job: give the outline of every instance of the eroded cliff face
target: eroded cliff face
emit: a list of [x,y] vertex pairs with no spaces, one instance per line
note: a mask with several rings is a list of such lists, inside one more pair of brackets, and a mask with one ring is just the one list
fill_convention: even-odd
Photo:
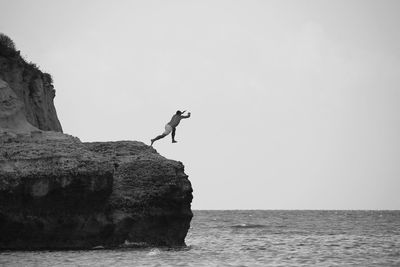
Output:
[[52,80],[50,75],[42,72],[33,64],[26,63],[18,53],[12,53],[4,50],[0,51],[0,79],[1,79],[8,83],[17,96],[24,104],[23,112],[28,122],[41,130],[62,132],[62,128],[57,116],[57,113],[54,104],[55,90],[52,84]]
[[26,119],[24,112],[24,105],[17,96],[7,83],[0,78],[0,132],[3,131],[26,132],[33,131],[38,129],[31,125]]

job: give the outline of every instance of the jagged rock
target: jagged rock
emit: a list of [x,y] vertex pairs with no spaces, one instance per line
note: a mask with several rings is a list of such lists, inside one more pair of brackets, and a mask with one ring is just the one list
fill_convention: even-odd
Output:
[[115,237],[118,244],[125,240],[159,245],[178,246],[183,245],[185,237],[190,226],[190,222],[193,215],[190,206],[192,199],[192,188],[187,176],[184,172],[183,163],[167,159],[161,156],[152,148],[140,142],[130,141],[121,141],[117,142],[106,142],[84,143],[90,150],[98,153],[110,159],[115,166],[113,190],[107,203],[113,222],[116,226]]

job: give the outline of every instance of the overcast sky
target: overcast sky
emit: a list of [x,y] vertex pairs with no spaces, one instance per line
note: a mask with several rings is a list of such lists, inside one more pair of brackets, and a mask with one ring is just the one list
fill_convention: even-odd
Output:
[[10,36],[25,57],[53,75],[56,91],[55,105],[64,131],[85,141],[138,140],[149,144],[150,139],[163,132],[165,125],[178,108],[192,111],[192,118],[181,122],[177,130],[177,144],[172,144],[170,136],[155,143],[155,147],[163,156],[183,162],[194,189],[193,209],[400,209],[400,1],[332,1],[214,1],[112,1],[0,0],[0,31]]

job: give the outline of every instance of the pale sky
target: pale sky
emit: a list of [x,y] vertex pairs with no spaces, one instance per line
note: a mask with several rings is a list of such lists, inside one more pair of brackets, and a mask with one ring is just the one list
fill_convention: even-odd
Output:
[[64,131],[85,141],[136,140],[149,144],[150,139],[163,132],[164,126],[178,109],[186,109],[192,112],[192,117],[181,122],[177,129],[177,144],[172,144],[169,136],[155,143],[157,151],[168,158],[183,161],[194,190],[193,209],[400,209],[400,1],[337,1],[291,1],[199,1],[114,1],[0,0],[0,31],[11,37],[26,58],[53,75],[56,92],[55,105]]

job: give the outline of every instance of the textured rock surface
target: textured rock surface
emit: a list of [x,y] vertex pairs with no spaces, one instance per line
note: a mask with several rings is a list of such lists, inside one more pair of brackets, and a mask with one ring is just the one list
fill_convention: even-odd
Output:
[[93,237],[85,229],[85,225],[94,217],[102,218],[105,203],[111,192],[113,167],[106,159],[88,151],[77,138],[51,132],[35,132],[31,134],[19,134],[15,136],[8,134],[2,134],[1,139],[0,168],[0,249],[30,249],[53,248],[75,248],[86,247]]
[[0,249],[73,249],[92,248],[97,246],[114,247],[130,244],[134,245],[177,246],[184,245],[184,239],[188,230],[192,216],[190,205],[192,198],[192,188],[181,163],[166,159],[158,154],[154,149],[140,142],[81,143],[77,138],[59,133],[35,131],[30,134],[17,134],[3,133],[0,137],[1,144],[0,163]]
[[22,102],[24,105],[23,112],[27,120],[34,126],[42,130],[62,132],[62,128],[57,116],[53,101],[55,96],[55,92],[50,75],[43,73],[33,64],[27,64],[18,53],[9,53],[0,47],[0,79],[1,79],[8,83],[16,95]]
[[110,142],[84,143],[88,148],[112,160],[115,167],[113,189],[107,205],[111,212],[112,221],[116,226],[115,236],[116,242],[120,243],[124,240],[171,246],[183,245],[185,237],[190,226],[190,222],[193,215],[190,207],[192,199],[192,188],[187,176],[184,172],[184,167],[182,163],[167,159],[161,156],[152,148],[140,142],[122,141],[118,142]]
[[32,131],[37,129],[27,122],[26,118],[23,111],[24,106],[13,91],[6,82],[0,79],[0,131],[4,131],[9,130],[17,132],[23,132]]

